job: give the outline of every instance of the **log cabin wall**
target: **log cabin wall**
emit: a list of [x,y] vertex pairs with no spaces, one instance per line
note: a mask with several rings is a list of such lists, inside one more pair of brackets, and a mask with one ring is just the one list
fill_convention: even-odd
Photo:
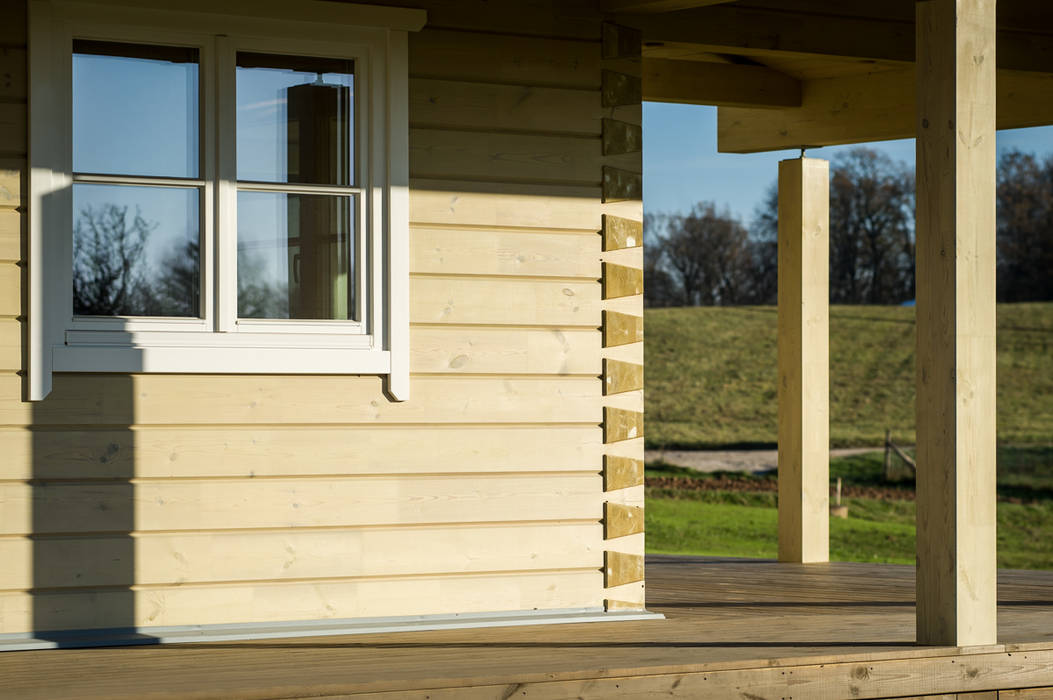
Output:
[[410,37],[411,305],[411,399],[393,404],[376,376],[56,375],[52,394],[40,403],[24,403],[26,284],[26,7],[7,2],[0,37],[0,560],[0,633],[92,628],[141,627],[594,607],[642,608],[642,347],[639,41],[605,24],[594,2],[543,0],[513,3],[437,1],[387,3],[428,9],[428,26]]

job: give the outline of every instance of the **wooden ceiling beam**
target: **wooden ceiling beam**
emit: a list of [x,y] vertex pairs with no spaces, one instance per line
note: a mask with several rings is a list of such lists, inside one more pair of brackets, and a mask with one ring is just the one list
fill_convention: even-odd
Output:
[[[805,147],[814,147],[915,137],[916,84],[914,67],[904,69],[804,82],[801,107],[776,110],[751,108],[721,107],[718,111],[718,148],[720,152],[745,153]],[[1053,102],[1047,97],[1053,93],[1053,74],[999,70],[997,77],[996,121],[998,129],[1053,125]]]
[[647,101],[708,105],[765,108],[799,107],[801,103],[801,82],[780,72],[761,66],[651,58],[644,58],[642,63],[643,99]]
[[736,0],[602,0],[603,11],[610,13],[661,13],[728,3]]
[[[702,51],[748,55],[808,55],[867,60],[913,63],[915,55],[914,22],[886,18],[852,17],[818,14],[799,15],[789,10],[764,9],[727,5],[651,15],[619,15],[618,22],[641,29],[644,45],[655,42],[693,43]],[[1043,72],[1053,72],[1053,35],[1015,30],[999,30],[997,61],[1000,69]]]

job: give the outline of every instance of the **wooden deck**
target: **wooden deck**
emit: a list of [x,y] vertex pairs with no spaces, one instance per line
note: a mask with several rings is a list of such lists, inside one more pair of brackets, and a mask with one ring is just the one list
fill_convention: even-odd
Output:
[[[796,565],[754,560],[653,557],[648,560],[649,609],[666,614],[667,620],[440,631],[244,642],[75,650],[13,652],[0,655],[0,698],[327,698],[348,697],[452,699],[666,697],[745,698],[873,698],[931,695],[1053,686],[1053,572],[1000,571],[999,584],[999,646],[968,649],[919,647],[914,644],[913,567],[861,564]],[[1053,698],[1053,691],[1001,692],[1001,698]]]

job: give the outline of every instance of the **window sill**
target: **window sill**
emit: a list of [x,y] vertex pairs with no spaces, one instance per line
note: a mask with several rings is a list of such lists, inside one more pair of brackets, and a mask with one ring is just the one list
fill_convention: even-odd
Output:
[[66,345],[53,348],[53,370],[57,372],[108,372],[119,373],[140,372],[230,374],[386,374],[391,372],[391,352],[383,350],[322,347],[307,348],[234,346],[180,346]]

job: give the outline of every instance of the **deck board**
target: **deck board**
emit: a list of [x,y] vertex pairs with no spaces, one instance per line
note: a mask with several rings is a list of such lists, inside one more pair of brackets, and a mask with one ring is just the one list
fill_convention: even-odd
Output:
[[[914,571],[912,567],[864,564],[782,564],[769,561],[655,556],[648,559],[648,608],[666,614],[667,620],[420,632],[395,634],[98,649],[16,652],[0,655],[0,697],[169,698],[261,698],[339,696],[387,691],[393,697],[410,697],[422,689],[440,690],[431,697],[500,697],[502,688],[524,687],[524,697],[562,697],[555,682],[578,683],[574,696],[601,696],[611,691],[598,683],[603,679],[658,678],[661,674],[748,673],[808,665],[916,660],[918,664],[952,661],[962,651],[914,645]],[[1053,654],[1053,572],[1003,571],[999,573],[999,646],[978,652]],[[1039,676],[1029,676],[1020,683],[1043,685]]]

